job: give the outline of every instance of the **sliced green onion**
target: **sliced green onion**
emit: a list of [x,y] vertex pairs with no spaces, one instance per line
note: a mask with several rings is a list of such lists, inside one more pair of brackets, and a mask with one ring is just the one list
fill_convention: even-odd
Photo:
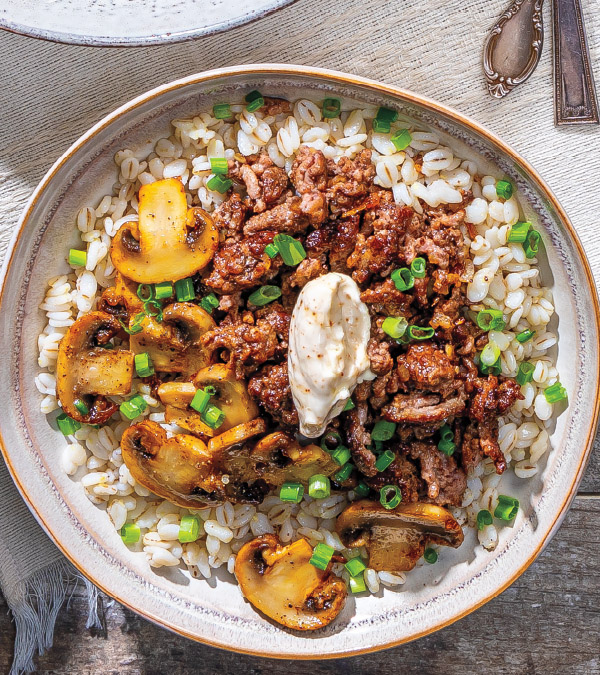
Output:
[[341,466],[343,466],[350,460],[351,456],[350,450],[346,446],[340,445],[334,450],[330,453],[332,458]]
[[257,90],[252,90],[245,96],[245,100],[247,103],[251,103],[255,101],[263,98],[262,93]]
[[410,268],[413,277],[418,278],[424,278],[426,274],[426,260],[421,257],[416,257],[412,262]]
[[305,259],[307,254],[303,246],[299,241],[288,235],[284,234],[278,234],[274,236],[273,242],[276,246],[285,264],[289,266],[295,266]]
[[216,175],[226,175],[228,172],[228,160],[223,157],[215,157],[210,159],[211,171]]
[[504,180],[501,180],[496,183],[496,191],[497,195],[504,199],[509,200],[513,193],[513,188],[512,184],[508,181]]
[[530,329],[527,329],[523,331],[516,335],[516,340],[520,343],[524,343],[528,341],[534,337],[535,336],[535,332]]
[[225,419],[225,413],[219,408],[213,404],[209,403],[202,414],[201,418],[203,422],[213,429],[218,429],[224,423]]
[[490,366],[494,364],[500,356],[501,352],[499,347],[497,345],[493,340],[489,340],[487,345],[483,349],[480,355],[480,361],[483,365]]
[[440,432],[440,438],[441,440],[452,441],[454,438],[454,434],[452,430],[449,425],[445,424],[441,427]]
[[77,421],[68,416],[66,413],[61,413],[56,419],[57,425],[59,429],[65,436],[72,435],[81,428],[81,424]]
[[387,450],[380,454],[375,463],[375,466],[379,472],[383,472],[391,465],[395,458],[395,453],[390,450]]
[[211,396],[212,396],[216,395],[217,391],[215,387],[211,385],[208,385],[204,387],[204,391],[206,392]]
[[324,119],[330,119],[338,117],[340,113],[341,109],[341,101],[336,98],[327,98],[323,100],[322,109],[322,115]]
[[421,327],[412,325],[408,327],[408,335],[411,339],[416,340],[424,340],[432,338],[434,336],[435,332],[434,328],[430,327]]
[[477,514],[477,527],[479,531],[483,530],[487,526],[492,524],[493,520],[492,515],[489,510],[485,509],[481,509]]
[[502,331],[506,324],[502,311],[495,309],[486,309],[478,312],[476,319],[477,324],[480,329],[487,331],[493,330]]
[[548,403],[555,403],[567,399],[567,394],[566,390],[558,380],[557,382],[552,385],[548,387],[544,390],[544,395]]
[[517,374],[515,377],[516,381],[522,386],[529,382],[532,380],[535,367],[532,363],[526,362],[522,362],[519,366]]
[[186,515],[181,518],[178,536],[179,543],[190,543],[196,541],[199,536],[200,525],[199,518],[193,515]]
[[163,314],[161,304],[154,300],[149,300],[144,303],[144,313],[148,316],[153,317],[158,323],[162,322],[163,318]]
[[355,408],[355,404],[353,403],[352,399],[348,399],[342,412],[346,412],[351,410]]
[[398,118],[398,112],[394,110],[383,107],[379,107],[375,119],[382,121],[387,121],[385,122],[391,123],[395,122]]
[[246,109],[249,112],[253,112],[258,110],[262,107],[263,107],[265,103],[263,98],[259,97],[247,104]]
[[218,192],[222,194],[226,193],[233,185],[233,181],[230,179],[223,178],[220,174],[215,174],[207,181],[206,186],[209,190]]
[[309,563],[321,570],[326,570],[334,554],[334,549],[332,547],[320,542],[314,547]]
[[364,575],[354,576],[350,577],[349,582],[349,586],[352,593],[355,594],[361,593],[366,591],[366,584],[364,579]]
[[125,544],[133,544],[138,542],[140,538],[141,534],[140,527],[135,523],[127,523],[120,529],[120,535],[122,539]]
[[225,103],[223,104],[215,104],[213,107],[213,116],[217,119],[228,119],[233,116],[230,105],[231,104]]
[[274,258],[278,255],[279,251],[278,247],[274,244],[268,244],[265,248],[265,252],[270,258]]
[[248,301],[256,306],[263,306],[273,301],[281,296],[282,292],[279,287],[272,285],[267,285],[261,287],[249,296]]
[[328,497],[331,491],[330,482],[329,478],[322,474],[315,474],[309,478],[308,489],[309,496],[315,499],[322,499]]
[[75,266],[85,266],[87,262],[87,252],[82,250],[74,249],[70,249],[68,256],[68,261],[70,265]]
[[400,504],[402,500],[402,494],[400,488],[395,485],[386,485],[381,488],[380,493],[380,502],[383,507],[391,510]]
[[135,367],[137,375],[141,377],[148,377],[154,374],[155,372],[151,359],[148,353],[143,353],[135,354],[134,361]]
[[218,308],[219,304],[219,300],[215,294],[211,293],[200,300],[200,305],[207,313],[211,314],[214,309]]
[[494,517],[508,522],[515,518],[519,509],[519,501],[515,498],[504,495],[498,495],[498,503],[494,512]]
[[383,322],[381,327],[384,332],[391,337],[397,339],[403,336],[408,326],[407,320],[403,317],[387,317]]
[[489,374],[498,375],[501,373],[502,369],[501,361],[501,357],[499,356],[495,363],[490,366],[480,363],[479,362],[480,373],[487,375]]
[[519,243],[525,242],[528,233],[533,224],[527,221],[519,221],[512,226],[509,232],[507,239],[508,242]]
[[279,497],[281,501],[286,502],[301,503],[304,493],[304,488],[301,483],[287,482],[281,485]]
[[334,476],[334,480],[339,483],[345,482],[350,476],[355,466],[349,462],[343,466],[341,470],[337,472]]
[[74,404],[75,408],[84,416],[88,415],[89,411],[89,409],[85,402],[80,399],[75,399]]
[[441,439],[438,444],[438,449],[446,455],[451,456],[454,452],[456,448],[455,443],[451,440],[445,440]]
[[541,239],[541,235],[534,229],[530,230],[524,243],[523,244],[523,248],[525,252],[526,258],[530,259],[535,257],[539,250],[539,243]]
[[402,291],[406,291],[410,289],[414,286],[414,277],[411,272],[409,268],[405,267],[394,270],[391,274],[391,278],[394,283],[397,290]]
[[395,147],[397,151],[403,151],[409,146],[412,141],[412,135],[408,129],[401,129],[392,134],[391,140]]
[[434,564],[436,563],[438,559],[438,555],[436,551],[435,550],[431,548],[427,548],[424,553],[423,557],[426,562],[430,564]]
[[190,407],[202,414],[206,409],[209,403],[211,397],[209,393],[201,389],[197,389],[192,400],[190,403]]
[[362,481],[358,483],[358,485],[354,488],[354,492],[357,497],[363,497],[367,496],[370,492],[370,489],[368,485],[363,481]]
[[375,441],[386,441],[390,440],[393,436],[395,432],[396,428],[396,423],[383,420],[378,420],[375,424],[371,433],[371,439]]
[[141,395],[137,394],[130,399],[121,403],[120,408],[121,413],[128,419],[133,420],[142,414],[147,409],[147,404]]
[[119,319],[119,322],[126,333],[130,335],[140,333],[143,329],[142,324],[146,316],[145,312],[140,312],[130,319],[129,326]]
[[355,577],[364,572],[366,566],[362,560],[358,556],[347,561],[344,566],[346,570],[347,570],[351,577]]
[[373,131],[377,133],[390,133],[391,129],[391,125],[389,121],[384,120],[380,120],[375,118],[372,124]]
[[173,284],[169,281],[161,282],[154,285],[155,299],[162,299],[171,298],[173,294]]
[[139,299],[143,302],[151,300],[155,297],[155,291],[152,285],[143,283],[139,284],[136,292]]
[[320,445],[321,449],[329,453],[333,451],[338,447],[342,445],[342,438],[338,433],[333,431],[329,431],[323,435]]
[[174,283],[177,300],[180,302],[186,302],[194,299],[196,295],[194,288],[193,279],[189,278],[180,279]]

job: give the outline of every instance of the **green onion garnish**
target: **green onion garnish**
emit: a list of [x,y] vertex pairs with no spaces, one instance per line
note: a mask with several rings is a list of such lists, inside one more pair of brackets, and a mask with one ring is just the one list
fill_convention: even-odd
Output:
[[247,104],[246,108],[248,112],[253,112],[261,108],[264,104],[264,99],[262,95],[259,91],[255,90],[248,93],[245,98]]
[[514,519],[518,512],[519,508],[519,501],[515,498],[504,495],[498,495],[498,504],[494,512],[494,517],[506,521],[510,521]]
[[65,436],[72,435],[81,428],[81,424],[77,421],[68,416],[66,413],[61,413],[56,419],[57,425],[59,429]]
[[278,255],[279,251],[278,247],[274,244],[268,244],[265,248],[265,252],[270,258],[274,258]]
[[125,544],[133,544],[138,542],[141,536],[140,527],[135,523],[127,523],[121,528],[120,535],[122,539]]
[[196,541],[199,535],[199,529],[200,525],[198,517],[193,515],[186,515],[181,518],[178,539],[182,543],[188,543]]
[[304,488],[301,483],[287,482],[281,486],[279,496],[281,501],[286,502],[301,503],[304,493]]
[[89,411],[89,409],[85,402],[80,399],[75,399],[74,404],[75,408],[84,416],[88,415]]
[[438,559],[438,555],[436,551],[435,550],[431,548],[427,548],[424,553],[423,557],[426,562],[430,564],[434,564],[436,563]]
[[387,450],[380,454],[375,463],[375,466],[379,472],[383,472],[391,465],[395,458],[395,453],[390,450]]
[[216,175],[226,175],[228,172],[228,160],[225,158],[210,158],[211,171]]
[[333,451],[342,444],[342,438],[338,433],[333,431],[329,431],[323,435],[320,445],[321,449],[329,453]]
[[501,374],[502,368],[500,355],[495,363],[490,366],[480,363],[479,364],[479,368],[481,373],[486,375],[490,374],[497,375]]
[[408,327],[408,335],[411,339],[416,340],[424,340],[432,338],[434,336],[435,332],[434,328],[430,327],[421,327],[412,325]]
[[190,405],[193,409],[202,414],[206,409],[209,403],[211,397],[209,393],[202,389],[198,389],[195,393]]
[[426,273],[426,260],[421,257],[416,257],[412,262],[410,268],[411,274],[416,278],[424,278]]
[[530,259],[535,257],[539,250],[539,243],[541,239],[540,233],[533,229],[530,230],[524,243],[523,244],[523,248],[525,252],[526,258]]
[[175,289],[177,300],[180,302],[185,302],[193,300],[196,296],[193,281],[190,277],[182,279],[175,282]]
[[230,179],[223,178],[220,174],[215,174],[207,181],[206,186],[209,190],[218,192],[222,194],[226,193],[233,185],[233,181]]
[[391,125],[389,121],[384,120],[380,120],[376,118],[372,122],[373,131],[377,133],[390,133],[391,129]]
[[521,243],[526,242],[527,234],[532,226],[531,222],[525,221],[519,221],[512,226],[509,232],[507,240],[508,242]]
[[147,409],[147,404],[141,395],[137,394],[120,405],[120,411],[127,419],[132,420],[141,415]]
[[366,565],[364,563],[359,557],[355,557],[346,562],[344,566],[346,570],[347,570],[351,577],[355,577],[360,574],[366,569]]
[[329,119],[336,118],[339,116],[341,109],[341,101],[336,98],[327,98],[323,100],[322,109],[322,114],[324,119]]
[[350,476],[354,467],[353,463],[348,462],[343,466],[341,470],[337,472],[334,476],[335,481],[339,483],[345,482]]
[[346,446],[340,445],[334,450],[330,453],[332,458],[341,466],[343,466],[350,460],[351,456],[350,450]]
[[501,352],[498,346],[493,340],[489,340],[488,344],[484,347],[480,355],[480,361],[482,365],[490,366],[494,364],[500,356]]
[[496,183],[496,191],[497,195],[504,199],[509,200],[513,193],[513,188],[512,184],[508,181],[504,180],[501,180]]
[[477,526],[478,530],[482,530],[493,522],[492,515],[488,509],[482,509],[477,514]]
[[403,336],[408,326],[407,320],[403,317],[387,317],[383,322],[381,327],[384,332],[391,337],[397,339]]
[[223,104],[215,104],[213,107],[213,116],[217,119],[227,119],[232,117],[232,114],[230,104],[225,103]]
[[522,362],[519,366],[518,371],[515,377],[516,381],[522,386],[529,382],[532,380],[535,367],[532,363],[526,362]]
[[153,317],[158,323],[162,322],[163,318],[163,314],[161,304],[154,300],[147,300],[144,304],[144,313],[148,316]]
[[535,336],[535,332],[530,329],[527,329],[523,331],[516,335],[516,340],[520,343],[524,343],[528,341],[534,337]]
[[346,412],[351,410],[355,408],[355,404],[353,403],[352,399],[348,399],[342,412]]
[[288,235],[284,234],[278,234],[274,236],[273,242],[276,246],[285,264],[289,266],[295,266],[305,259],[307,254],[303,246],[299,241]]
[[87,252],[85,251],[74,249],[70,249],[68,256],[68,261],[70,265],[75,266],[85,266],[87,262]]
[[133,317],[130,321],[128,326],[119,319],[119,322],[126,333],[131,335],[139,333],[143,330],[143,326],[141,325],[147,315],[143,312],[140,312]]
[[400,488],[395,485],[386,485],[381,488],[380,493],[380,502],[382,506],[387,509],[393,509],[401,503],[402,499],[402,494]]
[[256,306],[263,306],[273,301],[281,296],[282,292],[278,286],[271,285],[267,285],[261,287],[250,295],[248,299],[250,303]]
[[314,547],[309,563],[321,570],[326,570],[334,554],[334,550],[332,547],[320,542]]
[[412,141],[412,135],[408,129],[401,129],[392,134],[391,140],[395,147],[397,151],[403,151],[409,146]]
[[382,121],[386,121],[389,123],[395,122],[398,118],[398,112],[394,110],[383,107],[379,107],[375,119]]
[[363,497],[367,496],[370,492],[370,489],[368,485],[363,481],[362,481],[358,483],[358,484],[354,489],[354,491],[355,495],[359,497]]
[[215,294],[211,293],[200,300],[200,305],[207,313],[211,314],[214,309],[218,308],[219,304],[219,300]]
[[359,575],[357,576],[351,576],[349,580],[349,586],[352,593],[355,594],[361,593],[366,591],[366,584],[364,579],[364,575]]
[[328,497],[331,491],[329,478],[322,474],[315,474],[309,478],[308,489],[309,496],[315,499],[322,499]]
[[440,429],[440,438],[443,440],[448,440],[452,441],[454,438],[454,434],[452,430],[448,424],[444,424]]
[[567,394],[566,390],[558,380],[557,382],[552,385],[548,387],[544,390],[544,395],[548,403],[555,403],[567,399]]
[[224,423],[225,419],[225,413],[219,408],[213,404],[209,403],[201,415],[202,421],[208,425],[212,429],[218,429]]
[[383,420],[378,420],[375,424],[371,433],[371,439],[375,441],[386,441],[390,440],[393,436],[395,432],[396,428],[396,423]]
[[204,387],[204,391],[206,392],[211,396],[212,396],[216,395],[217,391],[215,387],[211,385],[208,385]]
[[437,447],[442,452],[446,455],[449,456],[453,455],[454,452],[456,448],[456,444],[452,441],[444,440],[440,440]]
[[152,285],[148,284],[139,284],[136,292],[139,299],[144,302],[154,299],[155,295],[155,291]]
[[414,286],[414,277],[411,272],[409,268],[405,267],[394,270],[391,274],[391,278],[394,283],[397,290],[402,291],[406,291],[410,289]]
[[486,309],[478,312],[476,319],[477,324],[480,329],[487,331],[493,330],[501,332],[506,325],[502,311],[495,309]]
[[173,284],[169,281],[154,284],[155,299],[162,299],[171,298],[173,294]]
[[148,353],[144,353],[135,354],[134,361],[135,367],[137,375],[141,377],[149,377],[155,373],[151,359]]

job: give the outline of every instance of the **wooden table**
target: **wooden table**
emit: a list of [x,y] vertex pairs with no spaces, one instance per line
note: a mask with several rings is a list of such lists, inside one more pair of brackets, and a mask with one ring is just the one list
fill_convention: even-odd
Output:
[[[382,652],[352,658],[318,662],[278,661],[230,653],[195,643],[158,627],[112,601],[104,602],[105,631],[95,635],[85,629],[87,603],[80,587],[71,600],[68,609],[62,612],[57,625],[53,649],[37,660],[39,671],[58,673],[170,674],[201,672],[205,675],[279,675],[380,674],[398,672],[426,675],[465,675],[488,672],[499,673],[581,675],[600,673],[600,442],[599,438],[578,495],[560,530],[539,558],[522,577],[501,595],[474,613],[441,631],[406,645]],[[0,595],[0,673],[9,672],[15,633],[4,602]]]

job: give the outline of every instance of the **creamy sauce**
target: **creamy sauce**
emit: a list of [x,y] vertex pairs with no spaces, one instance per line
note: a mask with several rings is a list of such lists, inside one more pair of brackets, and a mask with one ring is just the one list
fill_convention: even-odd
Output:
[[375,377],[369,368],[370,364],[366,349],[370,334],[370,317],[366,305],[361,301],[359,288],[349,276],[337,273],[329,273],[309,282],[300,293],[292,314],[289,334],[288,367],[291,390],[300,421],[300,432],[309,438],[317,437],[323,433],[329,421],[341,412],[357,384]]

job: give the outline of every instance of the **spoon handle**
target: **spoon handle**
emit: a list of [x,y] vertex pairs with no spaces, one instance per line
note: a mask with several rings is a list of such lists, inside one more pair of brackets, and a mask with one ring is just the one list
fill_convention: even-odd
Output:
[[492,28],[484,45],[483,68],[487,80],[489,93],[496,98],[501,98],[507,94],[515,87],[528,79],[535,69],[539,61],[543,43],[542,5],[544,0],[514,0],[502,14]]
[[582,15],[580,0],[553,0],[554,54],[554,97],[555,125],[594,124],[599,123],[598,106]]

